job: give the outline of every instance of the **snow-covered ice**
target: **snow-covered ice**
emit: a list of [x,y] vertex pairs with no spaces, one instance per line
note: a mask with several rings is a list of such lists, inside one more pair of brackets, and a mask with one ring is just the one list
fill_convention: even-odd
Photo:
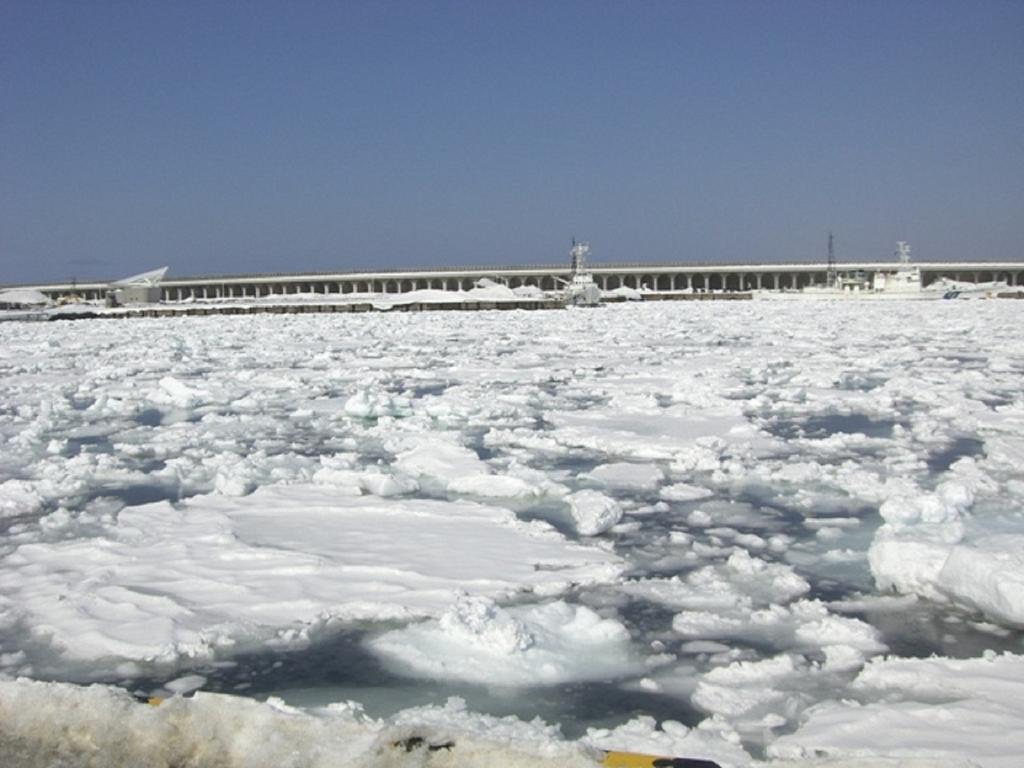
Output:
[[537,605],[503,608],[484,598],[463,599],[456,602],[440,619],[390,632],[370,642],[370,648],[401,670],[429,678],[462,680],[491,685],[519,685],[584,680],[614,679],[640,670],[638,662],[631,651],[629,632],[621,622],[601,617],[592,609],[559,601]]
[[[594,311],[236,316],[0,325],[0,750],[40,766],[84,748],[120,764],[203,749],[227,765],[410,764],[590,765],[603,748],[703,757],[736,767],[774,759],[780,765],[930,764],[1008,767],[1024,752],[1017,703],[1024,697],[1024,356],[1015,302],[617,303]],[[392,745],[412,736],[456,749],[395,751]],[[157,708],[143,707],[130,695],[171,697]]]

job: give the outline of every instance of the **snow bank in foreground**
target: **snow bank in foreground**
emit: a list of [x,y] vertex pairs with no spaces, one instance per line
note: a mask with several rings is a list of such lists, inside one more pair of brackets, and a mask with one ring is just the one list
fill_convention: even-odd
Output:
[[[410,710],[387,722],[367,718],[355,704],[337,704],[315,712],[304,712],[272,699],[265,702],[202,692],[189,699],[176,697],[154,707],[139,703],[120,689],[103,686],[80,688],[72,685],[21,680],[0,682],[0,752],[6,766],[50,768],[60,764],[98,768],[185,766],[231,768],[315,768],[340,766],[394,768],[452,765],[468,768],[479,766],[572,768],[596,766],[596,754],[580,745],[560,740],[556,728],[509,718],[471,716],[455,701],[446,706]],[[431,752],[429,745],[451,744]]]
[[630,636],[624,625],[614,619],[603,619],[591,609],[558,601],[542,605],[502,608],[483,598],[464,598],[447,611],[441,618],[387,633],[369,642],[368,647],[399,672],[436,679],[456,679],[491,685],[551,684],[573,680],[613,679],[637,672],[642,668],[630,649]]
[[824,702],[809,709],[798,731],[781,737],[768,747],[769,756],[780,758],[865,758],[876,757],[931,758],[936,765],[976,765],[988,768],[1019,768],[1024,750],[1024,656],[988,654],[985,658],[958,660],[943,658],[919,659],[878,659],[869,663],[852,685],[861,701]]
[[6,558],[0,577],[0,607],[37,628],[66,660],[82,665],[81,675],[96,674],[105,661],[116,667],[118,660],[172,662],[183,656],[198,658],[269,639],[286,644],[303,642],[312,629],[331,619],[384,619],[440,615],[460,592],[497,597],[530,590],[554,596],[574,584],[610,581],[621,571],[621,560],[605,551],[570,542],[545,524],[521,522],[509,511],[475,503],[339,496],[329,487],[292,485],[263,488],[246,497],[201,496],[176,506],[163,502],[124,509],[100,537],[22,545]]

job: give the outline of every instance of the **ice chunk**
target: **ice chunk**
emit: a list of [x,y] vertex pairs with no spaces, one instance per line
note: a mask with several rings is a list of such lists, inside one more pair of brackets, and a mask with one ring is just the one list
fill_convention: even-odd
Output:
[[444,441],[435,440],[422,443],[400,453],[396,457],[395,468],[411,476],[424,478],[440,482],[445,488],[454,481],[489,475],[489,468],[472,449]]
[[677,609],[712,610],[725,613],[731,610],[751,611],[755,605],[766,606],[772,603],[785,603],[808,592],[811,585],[787,564],[769,562],[752,556],[744,550],[736,550],[724,564],[697,569],[684,578],[650,579],[627,583],[618,588],[630,594]]
[[953,547],[937,575],[935,583],[938,590],[957,602],[978,609],[993,620],[1009,626],[1024,627],[1024,534],[1002,534],[981,537],[965,545]]
[[387,633],[368,642],[368,647],[396,670],[410,675],[441,679],[456,679],[491,685],[549,684],[574,680],[604,679],[628,675],[640,667],[630,648],[629,633],[619,621],[602,618],[591,609],[558,601],[543,605],[503,608],[484,598],[462,598],[440,618]]
[[596,536],[612,528],[622,518],[623,510],[617,501],[602,493],[591,490],[582,490],[565,497],[565,501],[569,504],[573,523],[576,530],[581,536]]
[[169,404],[182,409],[193,408],[203,402],[209,397],[209,393],[201,389],[190,386],[172,376],[164,376],[158,383],[159,389],[149,397],[153,402]]
[[958,660],[943,658],[919,659],[877,659],[869,662],[853,684],[861,703],[848,700],[823,702],[809,709],[796,732],[782,736],[768,747],[769,757],[793,760],[812,758],[838,760],[881,758],[928,761],[945,765],[977,765],[986,768],[1011,768],[1017,766],[1024,751],[1024,715],[1019,704],[1024,693],[1024,656],[988,654],[985,658]]
[[723,667],[715,668],[702,677],[693,696],[693,702],[706,712],[734,717],[745,714],[757,708],[770,708],[785,699],[785,692],[778,690],[780,678],[793,677],[797,671],[793,656],[781,655],[755,662],[742,661]]
[[749,603],[741,603],[729,610],[689,610],[678,613],[673,620],[673,630],[689,638],[712,639],[735,638],[779,648],[814,649],[840,645],[855,649],[866,654],[874,654],[886,650],[879,631],[862,620],[832,614],[824,604],[816,600],[801,600],[789,606],[772,605],[752,611]]
[[668,501],[678,501],[683,502],[704,499],[714,495],[713,491],[697,486],[690,485],[685,483],[676,483],[662,488],[659,493],[660,497]]
[[31,514],[39,510],[43,503],[43,498],[31,482],[18,479],[11,479],[0,483],[0,518]]
[[175,679],[164,684],[165,688],[172,693],[181,694],[189,693],[198,689],[205,685],[207,681],[206,677],[199,675],[187,675]]
[[371,387],[364,387],[359,390],[344,403],[344,413],[357,418],[378,418],[388,416],[399,416],[408,413],[410,405],[408,398],[395,397],[387,393]]
[[516,477],[496,475],[474,475],[474,476],[458,478],[448,484],[448,491],[452,493],[487,498],[500,498],[517,499],[527,498],[539,495],[538,489],[524,480]]
[[625,462],[599,465],[589,472],[580,476],[581,479],[614,490],[639,492],[656,490],[664,479],[664,474],[660,468],[652,464],[638,464]]
[[[974,491],[969,483],[950,480],[940,484],[935,493],[891,498],[882,505],[881,512],[887,523],[877,531],[868,553],[871,570],[880,588],[920,595],[934,600],[955,602],[981,611],[991,619],[1012,626],[1024,627],[1024,533],[1008,533],[967,536],[964,513],[974,500]],[[961,473],[972,474],[969,466]]]

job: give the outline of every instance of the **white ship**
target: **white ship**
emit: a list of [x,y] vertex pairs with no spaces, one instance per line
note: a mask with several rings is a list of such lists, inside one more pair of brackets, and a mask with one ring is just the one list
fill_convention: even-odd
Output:
[[1007,282],[976,283],[955,281],[943,278],[924,285],[920,268],[910,262],[910,243],[899,241],[895,252],[896,262],[891,268],[874,270],[873,274],[864,272],[836,274],[831,267],[833,263],[830,236],[829,281],[824,285],[815,285],[804,287],[798,291],[782,292],[763,291],[757,298],[770,299],[791,299],[803,297],[877,299],[914,299],[918,300],[984,298],[990,298],[1007,289]]
[[572,273],[571,278],[566,284],[563,294],[566,304],[574,306],[598,306],[601,301],[601,290],[594,281],[592,274],[586,271],[585,261],[590,252],[589,244],[581,242],[577,243],[574,238],[570,254],[571,269]]

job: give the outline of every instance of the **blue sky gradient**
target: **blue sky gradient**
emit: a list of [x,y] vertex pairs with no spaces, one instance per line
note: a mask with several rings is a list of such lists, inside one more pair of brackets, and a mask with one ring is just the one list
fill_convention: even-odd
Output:
[[0,283],[116,277],[168,264],[175,275],[471,264],[560,263],[573,236],[591,240],[595,261],[774,261],[823,257],[830,229],[841,259],[889,258],[897,238],[911,241],[918,260],[1024,259],[1024,2],[875,2],[577,2],[566,0],[511,2],[189,2],[0,0]]

